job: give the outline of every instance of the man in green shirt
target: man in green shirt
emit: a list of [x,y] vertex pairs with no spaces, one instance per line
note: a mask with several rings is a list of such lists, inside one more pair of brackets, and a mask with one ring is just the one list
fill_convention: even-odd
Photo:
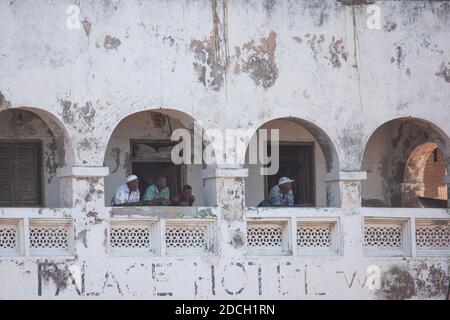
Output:
[[143,200],[144,205],[155,206],[167,206],[171,205],[169,188],[167,186],[167,179],[164,177],[158,177],[155,185],[152,185],[147,188],[144,195]]

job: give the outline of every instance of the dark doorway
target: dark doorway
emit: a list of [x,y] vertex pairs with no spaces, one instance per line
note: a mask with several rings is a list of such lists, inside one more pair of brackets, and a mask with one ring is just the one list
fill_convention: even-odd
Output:
[[156,183],[156,179],[160,176],[163,176],[167,178],[168,185],[170,192],[171,197],[181,192],[181,166],[167,163],[134,162],[132,164],[132,172],[138,176],[140,182],[139,189],[142,197],[146,189],[149,186]]
[[42,205],[42,187],[41,183],[42,179],[42,147],[40,142],[2,142],[0,144],[0,206],[6,206],[11,207],[15,206],[32,207]]
[[[278,173],[274,175],[266,176],[265,193],[267,196],[271,188],[277,184],[280,177],[286,176],[296,181],[292,183],[293,187],[294,202],[296,205],[307,206],[315,206],[315,191],[314,168],[314,143],[301,143],[280,142],[279,150],[280,160],[280,165]],[[270,151],[270,145],[268,149]]]
[[151,141],[147,140],[132,140],[131,143],[132,156],[131,154],[132,166],[131,170],[133,174],[137,175],[140,181],[139,190],[140,188],[141,197],[143,196],[147,187],[156,183],[156,179],[160,176],[166,176],[171,197],[181,192],[181,188],[184,181],[183,176],[183,171],[184,165],[177,165],[173,164],[170,157],[171,151],[176,142],[161,140],[155,140]]

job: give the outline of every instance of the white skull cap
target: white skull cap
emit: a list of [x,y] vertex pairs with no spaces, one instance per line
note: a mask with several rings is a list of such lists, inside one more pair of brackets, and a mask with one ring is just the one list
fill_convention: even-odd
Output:
[[135,175],[131,175],[127,177],[126,182],[128,183],[132,181],[136,180],[139,178]]

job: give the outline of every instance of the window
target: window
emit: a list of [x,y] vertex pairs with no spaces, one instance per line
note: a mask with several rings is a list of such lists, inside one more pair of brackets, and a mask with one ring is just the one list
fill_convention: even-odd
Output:
[[42,205],[42,188],[41,184],[42,176],[41,161],[42,157],[41,152],[42,147],[40,142],[0,142],[0,206],[22,206],[29,207]]
[[155,183],[157,177],[162,176],[166,177],[171,196],[172,196],[181,192],[181,186],[183,185],[185,172],[185,165],[176,165],[171,162],[171,153],[173,146],[179,142],[175,142],[163,140],[146,141],[140,140],[131,140],[131,147],[132,173],[137,175],[140,180],[139,190],[142,196],[148,186]]
[[[296,181],[292,184],[294,199],[294,203],[300,205],[311,206],[315,206],[315,194],[314,190],[315,186],[314,179],[314,143],[300,143],[280,142],[279,149],[279,170],[277,174],[266,177],[265,190],[265,194],[268,195],[272,187],[276,185],[280,177],[286,176]],[[269,154],[271,149],[268,145],[268,152]]]

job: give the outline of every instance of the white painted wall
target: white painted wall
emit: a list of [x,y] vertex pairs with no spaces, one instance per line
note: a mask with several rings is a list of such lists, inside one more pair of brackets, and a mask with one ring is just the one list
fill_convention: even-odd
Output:
[[[296,1],[207,1],[80,1],[82,27],[67,28],[67,8],[73,1],[0,1],[0,116],[8,108],[32,107],[52,115],[46,120],[62,125],[65,140],[73,146],[73,153],[64,164],[73,175],[64,179],[64,186],[73,193],[73,208],[65,210],[0,209],[0,219],[59,218],[73,219],[75,255],[62,257],[33,256],[26,252],[19,257],[7,256],[0,257],[0,298],[55,297],[56,288],[51,278],[38,291],[39,264],[58,263],[63,268],[75,264],[85,269],[86,289],[82,297],[128,298],[137,297],[164,299],[170,291],[173,298],[297,298],[442,299],[448,274],[448,255],[391,257],[365,257],[362,251],[363,214],[411,219],[429,217],[448,219],[447,212],[415,209],[404,216],[404,210],[378,209],[368,212],[355,207],[344,209],[311,209],[285,212],[287,219],[306,214],[311,218],[333,214],[341,218],[343,257],[250,257],[246,256],[246,221],[245,198],[240,171],[209,181],[214,187],[207,190],[208,204],[217,198],[218,233],[221,251],[216,257],[138,257],[122,259],[109,257],[108,230],[113,209],[105,207],[115,187],[122,183],[126,173],[124,166],[129,137],[156,134],[150,127],[144,133],[132,125],[110,140],[121,119],[141,111],[163,108],[198,119],[206,129],[258,128],[269,121],[286,117],[304,119],[327,133],[337,152],[340,173],[368,168],[370,181],[364,186],[363,197],[383,199],[382,182],[376,173],[384,152],[385,141],[397,137],[398,130],[392,128],[374,136],[375,143],[369,146],[367,164],[362,164],[367,141],[382,124],[396,118],[413,117],[427,120],[438,128],[447,146],[450,133],[449,90],[450,16],[448,3],[441,1],[377,1],[380,11],[380,29],[368,29],[367,5],[345,6],[335,1],[312,0]],[[358,278],[372,264],[378,264],[391,280],[407,278],[411,281],[399,285],[413,296],[402,295],[403,289],[393,291],[394,296],[350,283],[357,271]],[[247,206],[260,201],[262,186],[251,167],[247,182]],[[134,214],[139,218],[184,215],[186,209],[154,208]],[[318,206],[324,204],[322,180],[324,159],[316,147],[318,165],[316,173]],[[359,197],[358,181],[337,195],[347,204]],[[290,128],[285,139],[314,140],[305,131]],[[117,172],[109,141],[122,148]],[[201,186],[197,167],[187,174],[195,190]],[[399,143],[401,147],[408,138],[415,137],[414,128],[408,128]],[[115,172],[103,181],[103,163]],[[60,296],[81,297],[73,291],[63,289]],[[391,153],[388,171],[400,155]],[[262,294],[258,288],[258,267],[262,274]],[[442,288],[435,294],[427,289],[428,285]],[[53,198],[56,188],[50,187],[45,191]],[[153,266],[161,268],[163,274],[150,272]],[[281,213],[275,209],[266,209],[274,217]],[[145,128],[146,122],[139,117],[136,122]],[[450,151],[442,149],[448,163]],[[213,14],[221,21],[214,25]],[[438,273],[427,273],[433,267]]]

